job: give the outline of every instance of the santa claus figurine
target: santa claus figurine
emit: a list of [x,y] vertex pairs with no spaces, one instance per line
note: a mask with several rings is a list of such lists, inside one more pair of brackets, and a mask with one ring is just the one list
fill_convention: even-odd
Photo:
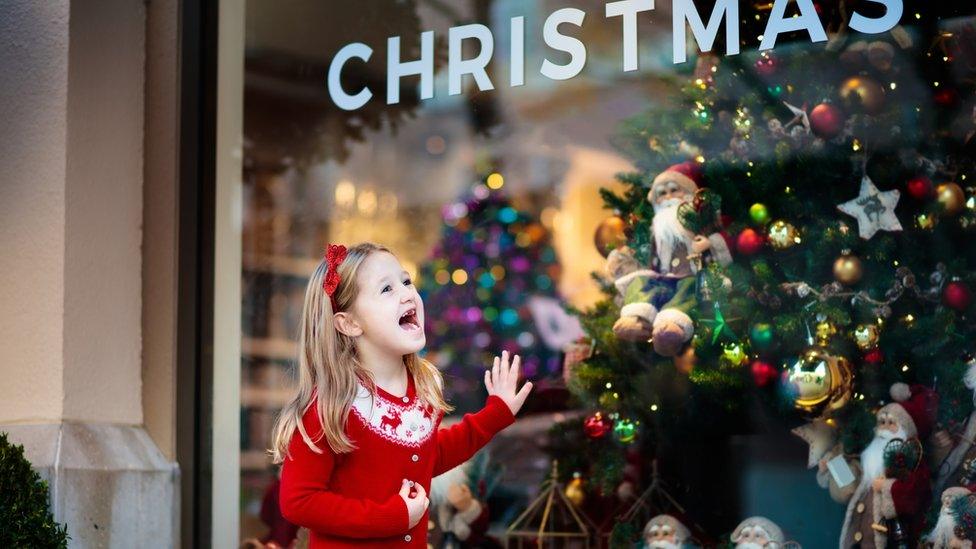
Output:
[[658,276],[654,270],[642,269],[632,249],[628,247],[620,247],[610,252],[605,267],[606,274],[612,280],[623,301],[619,317],[612,328],[617,338],[627,341],[648,341],[652,333],[652,324],[657,313],[657,309],[650,301],[648,290],[652,288]]
[[942,493],[940,512],[936,524],[930,533],[926,537],[927,543],[934,549],[948,549],[954,536],[955,530],[957,525],[953,511],[955,500],[961,497],[968,496],[972,493],[969,489],[957,486],[948,488]]
[[952,500],[950,512],[955,525],[946,547],[950,549],[972,549],[976,540],[976,497],[971,493],[957,496]]
[[931,493],[930,473],[920,453],[912,467],[890,478],[886,474],[886,450],[893,441],[898,440],[900,447],[914,447],[921,453],[921,443],[930,433],[936,415],[937,394],[929,388],[919,385],[909,386],[903,383],[895,383],[890,391],[893,402],[881,407],[876,414],[877,420],[874,438],[860,455],[860,459],[848,462],[855,479],[843,486],[837,486],[838,478],[829,470],[827,457],[820,461],[817,479],[821,487],[830,488],[831,496],[843,503],[846,498],[847,508],[840,538],[840,548],[854,547],[883,549],[886,544],[890,528],[900,526],[902,531],[896,533],[906,538],[910,547],[914,547],[918,539]]
[[[967,419],[965,428],[958,438],[959,442],[942,462],[938,468],[934,486],[936,491],[947,487],[973,483],[976,479],[976,470],[971,466],[976,465],[976,445],[972,444],[976,436],[976,410],[974,410]],[[976,403],[976,359],[970,359],[963,381],[966,387],[973,391],[973,398]]]
[[730,536],[731,542],[735,544],[735,549],[756,549],[779,548],[786,542],[782,529],[769,519],[761,516],[755,516],[743,520],[736,528]]
[[707,261],[716,261],[723,265],[731,264],[732,258],[725,236],[718,232],[707,234],[693,234],[682,223],[678,207],[693,202],[701,180],[699,165],[694,162],[686,162],[669,167],[654,179],[647,197],[654,210],[652,229],[653,260],[650,268],[641,268],[627,252],[608,258],[610,270],[615,277],[615,284],[623,296],[624,302],[620,317],[613,329],[618,338],[628,340],[645,340],[650,335],[655,351],[664,356],[675,356],[694,333],[693,323],[687,312],[695,307],[694,276]]
[[688,547],[692,547],[690,531],[672,515],[662,514],[654,517],[646,524],[643,531],[644,549],[680,549]]
[[474,496],[470,487],[469,469],[472,465],[469,461],[434,478],[431,485],[430,500],[431,515],[436,518],[436,522],[430,521],[428,538],[429,545],[441,549],[457,549],[491,547],[496,545],[486,537],[489,521],[489,514],[487,506]]

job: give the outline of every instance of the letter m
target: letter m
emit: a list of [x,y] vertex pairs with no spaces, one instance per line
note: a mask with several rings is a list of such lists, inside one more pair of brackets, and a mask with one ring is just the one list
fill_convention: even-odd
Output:
[[738,0],[716,0],[706,28],[692,0],[674,0],[672,8],[673,34],[673,63],[681,63],[686,61],[686,22],[690,27],[695,40],[702,52],[711,51],[716,38],[721,20],[725,17],[726,27],[726,54],[730,55],[739,54]]

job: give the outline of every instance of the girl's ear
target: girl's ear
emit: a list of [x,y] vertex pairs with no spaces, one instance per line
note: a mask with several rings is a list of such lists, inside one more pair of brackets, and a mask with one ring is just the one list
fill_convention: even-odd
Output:
[[352,315],[347,312],[339,312],[334,314],[333,320],[337,330],[341,333],[349,337],[357,337],[362,335],[363,331],[360,325],[356,321]]

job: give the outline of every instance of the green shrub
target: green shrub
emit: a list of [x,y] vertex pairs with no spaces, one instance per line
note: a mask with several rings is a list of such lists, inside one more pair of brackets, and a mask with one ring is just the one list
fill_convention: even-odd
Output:
[[54,521],[50,508],[48,486],[32,468],[30,462],[23,456],[23,446],[9,443],[6,433],[0,432],[0,547],[21,548],[44,548],[67,547],[68,536],[66,527]]

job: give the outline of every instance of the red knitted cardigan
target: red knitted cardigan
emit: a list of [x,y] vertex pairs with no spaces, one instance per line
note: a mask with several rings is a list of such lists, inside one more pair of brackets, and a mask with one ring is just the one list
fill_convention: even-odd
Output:
[[489,396],[483,409],[465,416],[451,428],[439,429],[441,414],[417,399],[413,378],[409,375],[406,395],[397,397],[377,387],[375,397],[361,384],[344,429],[357,448],[350,453],[338,454],[331,451],[322,433],[315,408],[315,397],[303,416],[304,427],[322,453],[313,452],[296,429],[289,443],[289,454],[282,465],[280,503],[282,515],[292,523],[310,529],[310,548],[369,547],[409,547],[426,548],[428,513],[412,528],[408,527],[407,506],[398,494],[404,478],[418,482],[429,492],[432,478],[468,460],[498,432],[514,422],[514,416],[500,396]]

